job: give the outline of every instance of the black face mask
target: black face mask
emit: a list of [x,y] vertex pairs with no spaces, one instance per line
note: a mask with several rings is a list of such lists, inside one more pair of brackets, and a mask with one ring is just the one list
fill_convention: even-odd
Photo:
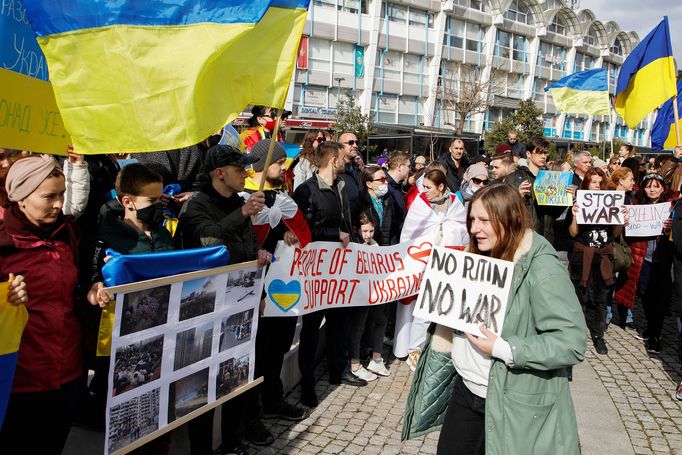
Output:
[[151,204],[150,206],[141,209],[137,209],[137,219],[147,225],[148,227],[153,228],[159,226],[164,221],[163,208],[161,202]]

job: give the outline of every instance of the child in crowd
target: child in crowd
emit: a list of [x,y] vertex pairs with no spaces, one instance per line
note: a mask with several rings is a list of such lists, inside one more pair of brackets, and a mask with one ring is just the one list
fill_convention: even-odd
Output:
[[[353,374],[369,382],[375,380],[380,376],[389,376],[390,372],[386,367],[382,355],[383,341],[387,322],[386,305],[376,305],[357,308],[350,335],[350,366]],[[378,245],[374,239],[376,226],[370,215],[363,211],[359,217],[357,232],[364,245]],[[363,367],[360,361],[361,342],[368,318],[369,318],[369,338],[372,350],[372,358],[369,362],[367,368]]]

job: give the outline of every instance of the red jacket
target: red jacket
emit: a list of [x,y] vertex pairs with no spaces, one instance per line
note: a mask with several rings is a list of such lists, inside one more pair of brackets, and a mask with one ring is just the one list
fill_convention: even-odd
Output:
[[0,274],[6,277],[10,273],[24,275],[29,299],[27,306],[29,318],[21,340],[12,393],[19,393],[55,390],[62,385],[79,377],[82,371],[80,347],[80,327],[74,312],[74,297],[78,273],[75,259],[76,237],[69,217],[61,217],[53,229],[43,230],[29,223],[17,207],[4,211],[4,218],[0,223]]
[[615,302],[628,308],[633,309],[640,275],[647,249],[647,241],[638,240],[629,242],[632,252],[633,264],[624,272],[620,273],[627,273],[627,279],[621,288],[616,291],[614,297]]

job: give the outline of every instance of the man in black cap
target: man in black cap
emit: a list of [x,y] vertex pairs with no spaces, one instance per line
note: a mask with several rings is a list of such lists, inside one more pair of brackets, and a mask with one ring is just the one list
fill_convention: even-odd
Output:
[[[209,182],[184,205],[179,217],[179,228],[182,235],[184,248],[193,248],[217,245],[225,245],[229,250],[231,263],[238,263],[257,259],[260,266],[271,263],[272,255],[260,247],[252,227],[251,216],[258,214],[264,207],[265,197],[262,191],[254,192],[246,203],[238,193],[244,190],[245,181],[248,175],[245,167],[259,160],[257,156],[245,155],[229,145],[216,145],[209,149],[204,160],[205,171],[209,174]],[[252,389],[222,405],[222,452],[232,452],[241,450],[239,438],[236,431],[242,419],[245,423],[246,438],[254,444],[265,445],[272,443],[275,439],[260,421],[257,390]],[[190,422],[188,426],[192,454],[212,454],[212,432],[213,412],[208,412]]]

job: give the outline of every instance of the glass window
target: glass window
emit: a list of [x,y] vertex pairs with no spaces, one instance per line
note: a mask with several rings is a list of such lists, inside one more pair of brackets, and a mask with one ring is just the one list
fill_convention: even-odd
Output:
[[410,25],[422,28],[426,28],[428,24],[428,18],[427,11],[411,7],[409,9],[409,25]]
[[459,48],[463,48],[463,42],[465,26],[464,22],[453,18],[448,16],[444,38],[444,44],[453,47]]
[[394,51],[389,51],[384,53],[383,58],[384,79],[398,81],[400,81],[401,59],[401,53]]
[[330,48],[331,41],[317,38],[309,38],[309,69],[315,70],[330,71],[330,63],[332,59]]
[[523,98],[523,87],[524,79],[523,75],[517,74],[509,74],[508,77],[507,88],[508,86],[508,96],[512,98]]
[[596,30],[594,26],[591,26],[588,33],[584,38],[585,42],[590,45],[595,46],[597,46],[599,42],[598,36]]
[[482,41],[483,31],[482,26],[478,24],[466,23],[466,49],[470,51],[479,52],[483,52],[483,45]]
[[419,84],[420,78],[420,66],[421,56],[413,54],[403,54],[403,79],[405,83]]
[[548,85],[550,83],[546,80],[541,78],[536,78],[534,82],[534,94],[536,99],[539,100],[544,100],[544,98],[543,98],[545,94],[544,87]]
[[354,45],[350,43],[346,43],[338,41],[335,41],[333,45],[334,47],[334,56],[332,60],[333,68],[333,74],[337,74],[353,76],[355,69],[354,60],[355,56]]
[[401,96],[398,102],[398,123],[406,125],[417,125],[417,98],[408,96]]
[[619,38],[616,38],[614,42],[613,46],[611,46],[610,51],[611,52],[617,55],[623,55],[623,51],[621,42]]
[[524,62],[527,62],[526,58],[527,38],[521,35],[514,35],[513,40],[513,60]]
[[530,9],[527,5],[523,0],[513,0],[508,10],[505,12],[504,17],[513,21],[523,23],[530,25],[534,23]]
[[565,57],[566,52],[563,47],[542,41],[540,45],[540,49],[538,55],[538,60],[537,64],[544,67],[554,69],[560,71],[564,71]]
[[408,12],[407,7],[400,5],[389,3],[387,5],[387,10],[388,20],[396,22],[405,22],[408,16]]
[[511,34],[502,30],[497,30],[497,38],[496,55],[502,57],[506,58],[510,58]]
[[337,5],[337,4],[336,0],[313,0],[313,5],[318,6],[332,8],[336,9]]
[[556,14],[552,22],[548,27],[548,31],[555,33],[559,35],[564,35],[565,37],[568,28],[567,24],[565,20],[561,14]]
[[378,122],[383,123],[395,123],[396,119],[396,115],[397,97],[392,95],[377,95],[378,111]]

